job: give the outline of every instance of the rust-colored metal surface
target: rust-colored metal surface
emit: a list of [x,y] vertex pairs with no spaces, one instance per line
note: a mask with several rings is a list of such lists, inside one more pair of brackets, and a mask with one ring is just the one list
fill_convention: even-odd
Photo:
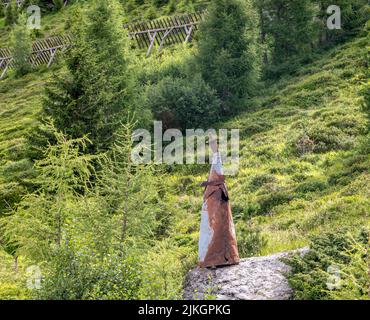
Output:
[[221,155],[217,152],[214,155],[211,171],[207,182],[205,182],[201,185],[206,187],[204,194],[204,199],[202,211],[199,245],[199,267],[203,268],[230,265],[236,264],[240,261],[238,253],[235,231],[231,211],[230,201],[227,189],[225,183],[225,178],[222,171]]

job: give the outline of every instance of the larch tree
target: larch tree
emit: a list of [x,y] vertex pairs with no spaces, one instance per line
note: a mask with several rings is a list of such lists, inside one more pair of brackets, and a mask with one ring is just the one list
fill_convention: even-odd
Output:
[[22,14],[19,18],[17,23],[14,27],[11,34],[11,50],[14,62],[14,71],[16,76],[22,76],[28,73],[31,69],[30,58],[32,51],[32,44],[31,39],[30,32],[26,25],[27,21],[26,16]]
[[[17,5],[16,0],[11,0],[11,1],[4,10],[5,16],[5,25],[10,26],[16,23],[18,18],[18,9]],[[3,5],[2,3],[1,5]]]
[[249,97],[254,92],[259,75],[260,59],[258,42],[259,30],[259,21],[257,12],[250,0],[214,0],[210,5],[206,18],[200,27],[199,42],[199,52],[197,56],[197,63],[204,79],[216,92],[221,101],[221,114],[226,115],[234,113],[238,109],[245,99]]

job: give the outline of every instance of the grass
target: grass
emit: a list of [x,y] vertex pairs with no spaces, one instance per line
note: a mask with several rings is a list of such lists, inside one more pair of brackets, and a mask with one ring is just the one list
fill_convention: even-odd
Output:
[[[303,246],[307,243],[309,235],[345,225],[355,228],[368,223],[369,201],[369,155],[366,146],[366,116],[361,109],[362,98],[359,94],[359,86],[364,76],[365,67],[366,38],[359,38],[328,53],[315,63],[301,69],[295,77],[283,80],[265,90],[255,101],[258,111],[249,111],[221,125],[224,128],[239,128],[241,132],[241,159],[240,170],[237,176],[228,179],[234,214],[237,225],[243,224],[246,216],[250,228],[261,229],[263,237],[267,238],[267,245],[262,249],[261,255]],[[35,117],[40,108],[45,83],[52,75],[52,71],[40,70],[20,79],[9,78],[1,82],[0,118],[0,147],[2,174],[0,178],[0,188],[10,197],[20,191],[19,180],[20,172],[29,167],[22,158],[18,160],[18,151],[22,149],[27,132],[37,124]],[[194,173],[188,167],[186,172],[177,171],[165,182],[177,191],[171,195],[172,201],[179,204],[172,233],[174,237],[192,239],[192,246],[196,243],[202,190],[197,185],[206,178],[208,167],[204,167]],[[299,149],[300,138],[306,135],[313,141],[314,148],[303,155]],[[3,172],[12,172],[13,178]]]
[[[359,37],[320,56],[316,62],[301,68],[294,76],[286,77],[264,89],[252,102],[253,108],[219,126],[223,128],[239,128],[241,135],[240,147],[241,151],[240,169],[237,175],[227,179],[238,237],[244,236],[240,233],[256,231],[266,241],[253,253],[263,255],[307,246],[310,236],[346,227],[355,230],[362,226],[370,226],[369,214],[370,210],[370,172],[369,142],[367,119],[361,108],[360,84],[364,82],[367,63],[368,42],[366,37]],[[36,117],[40,110],[45,84],[58,69],[57,64],[53,70],[40,69],[20,79],[8,78],[0,82],[0,212],[4,213],[10,202],[15,201],[23,194],[32,164],[21,155],[25,145],[25,138],[32,128],[38,124]],[[202,192],[198,184],[206,178],[209,166],[194,166],[185,168],[170,168],[168,175],[159,178],[168,191],[165,200],[174,205],[168,205],[169,226],[168,241],[187,252],[186,256],[196,256]],[[65,21],[74,8],[70,6],[65,8],[61,13],[45,16],[43,28],[37,36],[42,37],[63,32]],[[0,47],[8,41],[9,30],[4,28],[0,19]]]
[[19,79],[10,77],[0,82],[0,214],[9,209],[10,204],[19,200],[26,190],[27,181],[32,175],[32,163],[24,157],[27,137],[33,128],[38,125],[37,116],[41,108],[41,103],[45,85],[52,75],[52,70],[40,69]]
[[[41,18],[41,28],[38,30],[33,30],[32,35],[33,39],[38,39],[48,37],[65,33],[70,26],[68,22],[70,18],[74,13],[77,7],[76,5],[70,5],[72,6],[67,6],[61,10],[56,12],[47,13],[42,13]],[[10,35],[11,27],[4,25],[4,20],[3,17],[0,21],[0,48],[9,46],[10,39]]]
[[[242,229],[244,223],[250,230],[260,230],[263,238],[267,240],[267,244],[260,248],[260,254],[264,255],[305,246],[309,241],[309,236],[344,227],[355,230],[361,226],[369,225],[370,200],[369,173],[370,160],[368,146],[366,115],[361,110],[362,98],[359,93],[360,85],[365,78],[367,43],[366,38],[359,38],[326,54],[315,63],[301,69],[296,76],[282,80],[264,91],[255,101],[258,111],[249,111],[221,125],[224,128],[239,128],[241,133],[241,161],[239,174],[228,178],[232,206],[237,229]],[[183,226],[189,225],[193,239],[197,239],[197,225],[199,221],[199,214],[201,190],[191,193],[192,188],[187,188],[185,193],[179,195],[180,206],[183,201],[188,203],[188,209],[177,233],[185,232]],[[189,178],[193,187],[206,178],[207,171]],[[306,149],[301,146],[306,135],[313,147]],[[174,185],[180,184],[184,177],[176,178]]]
[[204,9],[210,2],[209,0],[180,0],[176,1],[164,1],[161,5],[159,0],[157,5],[153,5],[153,1],[143,1],[143,4],[139,5],[133,1],[123,1],[124,6],[125,10],[125,22],[136,21],[140,21],[154,19],[166,16],[170,16],[176,14],[184,14],[199,11]]
[[[158,7],[154,7],[152,3],[144,3],[141,5],[135,4],[131,5],[129,1],[123,1],[124,5],[123,7],[122,24],[134,21],[140,21],[153,19],[161,17],[198,11],[204,9],[209,2],[205,0],[186,0],[184,1],[179,1],[175,6],[169,5],[162,5]],[[62,34],[69,30],[73,24],[72,19],[79,16],[77,10],[86,4],[82,2],[63,7],[61,10],[53,12],[42,13],[41,18],[41,29],[33,31],[32,36],[34,39],[38,39]],[[0,17],[0,48],[9,46],[10,38],[10,33],[11,27],[5,25],[5,19]]]

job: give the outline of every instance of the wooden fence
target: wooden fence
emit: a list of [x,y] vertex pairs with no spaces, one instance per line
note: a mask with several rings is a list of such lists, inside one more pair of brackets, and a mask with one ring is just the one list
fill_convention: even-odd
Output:
[[191,40],[194,34],[198,30],[198,26],[204,17],[204,12],[198,12],[200,13],[195,13],[158,19],[145,22],[139,22],[127,24],[124,27],[128,29],[130,38],[136,41],[139,48],[143,49],[147,49],[147,56],[150,55],[156,43],[157,44],[159,53],[161,51],[164,45],[169,45],[177,43],[185,43]]
[[[6,7],[12,2],[9,0],[2,0],[2,4]],[[19,7],[23,4],[24,0],[16,0],[16,3],[18,7]]]
[[[72,39],[68,34],[63,36],[56,36],[40,40],[33,43],[32,48],[32,53],[30,58],[30,62],[32,66],[36,66],[45,65],[49,68],[54,61],[58,54],[62,52],[72,46]],[[13,58],[9,49],[5,48],[6,49],[0,49],[0,79],[2,79],[10,68],[14,67],[14,63]]]
[[[127,24],[124,26],[127,30],[131,39],[136,41],[137,46],[141,49],[147,49],[147,56],[149,56],[157,44],[159,53],[164,46],[179,43],[185,43],[191,40],[195,32],[198,30],[199,24],[204,19],[204,12],[195,13],[158,19],[146,22],[139,22]],[[30,59],[30,63],[34,66],[45,65],[49,68],[55,59],[59,52],[63,51],[72,46],[72,38],[68,35],[56,36],[36,41],[32,46],[32,53]],[[5,76],[8,70],[15,65],[9,48],[0,49],[0,80]]]
[[[0,0],[1,3],[2,1],[2,3],[6,8],[11,2],[11,0]],[[18,7],[22,7],[21,6],[24,2],[26,0],[16,0],[16,3]],[[65,7],[68,3],[68,0],[64,0],[64,5]]]

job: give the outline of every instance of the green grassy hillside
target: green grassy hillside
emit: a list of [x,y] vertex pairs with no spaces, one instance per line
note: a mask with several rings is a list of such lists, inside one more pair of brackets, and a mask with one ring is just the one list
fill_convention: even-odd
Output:
[[[165,16],[178,15],[185,13],[195,12],[204,9],[209,2],[206,0],[187,0],[167,3],[165,0],[162,4],[160,0],[156,6],[150,1],[141,1],[143,4],[138,4],[133,1],[122,1],[123,5],[122,18],[122,24],[134,21],[145,21],[149,19],[153,19]],[[82,7],[88,5],[88,2],[78,2],[67,6],[58,11],[42,13],[41,18],[41,29],[33,31],[33,38],[42,38],[57,35],[63,33],[73,26],[73,22],[72,21],[74,16],[78,16],[78,10]],[[5,18],[0,16],[0,48],[9,45],[10,28],[5,26]]]
[[[26,138],[32,130],[37,125],[36,116],[40,110],[45,84],[53,77],[53,73],[60,70],[62,64],[54,64],[49,71],[45,66],[39,68],[32,73],[20,79],[13,79],[11,71],[7,74],[11,76],[0,82],[0,92],[1,96],[0,105],[1,121],[0,146],[0,167],[0,215],[9,208],[9,204],[19,200],[20,196],[25,192],[32,174],[31,169],[32,163],[24,159],[24,151]],[[131,21],[156,18],[165,15],[178,14],[200,10],[204,7],[207,1],[181,1],[170,10],[169,5],[159,3],[157,7],[145,1],[140,5],[131,6],[129,2],[124,3],[122,15],[122,24]],[[39,39],[65,33],[72,27],[74,20],[83,6],[87,6],[89,2],[78,2],[55,12],[42,13],[41,29],[33,31],[32,38]],[[0,18],[0,47],[9,47],[10,41],[11,28],[4,26],[4,18]]]
[[[370,191],[368,118],[362,109],[363,99],[360,90],[369,68],[367,57],[370,43],[365,35],[354,39],[319,56],[314,63],[300,68],[296,74],[267,85],[251,103],[253,107],[236,117],[220,124],[220,128],[241,129],[241,160],[238,174],[227,179],[238,237],[240,251],[243,257],[250,255],[262,255],[302,247],[308,245],[310,236],[342,228],[356,230],[363,226],[370,226]],[[8,211],[10,203],[17,202],[26,189],[33,175],[32,164],[25,156],[26,137],[38,123],[37,116],[41,108],[45,85],[53,76],[54,72],[60,72],[62,66],[56,65],[51,69],[42,68],[19,79],[8,77],[0,83],[0,216]],[[183,168],[170,168],[167,175],[158,177],[166,190],[165,200],[172,206],[168,210],[165,239],[160,239],[148,263],[148,270],[171,270],[179,280],[177,286],[181,287],[184,272],[195,264],[202,197],[202,189],[198,184],[207,177],[209,166],[195,166]],[[71,6],[58,13],[47,15],[40,37],[65,31],[64,22],[75,7]],[[0,272],[0,284],[11,272],[11,257],[0,251],[1,261],[6,261],[7,272]],[[9,36],[8,29],[2,28],[0,38],[0,46],[7,43]],[[141,12],[146,12],[145,6],[131,13],[130,17],[141,17]],[[22,296],[14,287],[11,294]]]
[[[51,12],[46,14],[42,13],[41,16],[41,29],[33,31],[33,38],[42,38],[60,34],[70,27],[70,25],[65,23],[70,20],[69,19],[74,13],[78,7],[75,5],[70,5],[72,6],[67,6],[61,10],[56,12]],[[0,47],[4,47],[9,45],[10,35],[10,27],[4,25],[5,18],[0,18]]]
[[0,90],[1,100],[0,105],[1,121],[0,145],[1,165],[0,184],[1,212],[7,211],[11,202],[19,200],[21,195],[25,192],[26,181],[29,177],[28,170],[32,168],[32,163],[23,157],[28,132],[37,124],[36,119],[36,115],[39,110],[47,74],[42,72],[38,73],[37,72],[17,80],[4,80],[1,84]]
[[[252,216],[253,225],[262,225],[264,234],[270,241],[263,253],[286,249],[304,245],[308,235],[341,223],[357,226],[364,224],[369,206],[369,175],[367,171],[369,159],[365,137],[366,127],[366,116],[361,110],[362,99],[359,93],[359,85],[364,79],[367,38],[361,38],[340,47],[327,54],[314,64],[301,69],[298,76],[283,80],[262,92],[255,102],[262,110],[243,114],[221,126],[227,128],[241,128],[241,163],[239,175],[228,178],[236,218]],[[45,84],[52,74],[50,70],[40,70],[17,80],[10,78],[1,82],[0,123],[1,183],[2,197],[10,193],[16,182],[7,183],[12,167],[18,168],[25,164],[23,159],[17,159],[27,132],[36,124],[35,116],[39,110]],[[192,226],[197,225],[201,190],[195,186],[204,178],[208,168],[204,168],[203,174],[197,177],[178,178],[176,173],[176,185],[183,180],[188,184],[181,187],[186,190],[180,198],[180,202],[193,213]],[[312,152],[303,153],[305,141]]]
[[[369,170],[370,160],[367,133],[367,119],[362,110],[363,98],[359,92],[361,85],[365,80],[365,73],[368,67],[366,56],[368,49],[368,42],[365,37],[350,42],[320,57],[317,62],[301,69],[296,76],[280,81],[263,91],[255,102],[257,111],[247,112],[222,125],[223,128],[241,128],[241,159],[240,170],[237,176],[227,178],[232,200],[233,213],[236,220],[240,241],[246,236],[243,232],[247,229],[265,239],[267,244],[260,246],[260,255],[301,247],[307,245],[309,236],[344,227],[355,230],[370,223],[369,216],[370,201]],[[188,230],[197,230],[198,223],[201,191],[196,185],[206,178],[207,170],[195,178],[189,175],[176,180],[174,186],[182,194],[179,198],[180,206],[184,208],[184,220],[180,223],[181,227],[176,233],[180,234],[184,232],[184,225],[188,226]],[[192,233],[194,241],[197,237],[197,231]]]

